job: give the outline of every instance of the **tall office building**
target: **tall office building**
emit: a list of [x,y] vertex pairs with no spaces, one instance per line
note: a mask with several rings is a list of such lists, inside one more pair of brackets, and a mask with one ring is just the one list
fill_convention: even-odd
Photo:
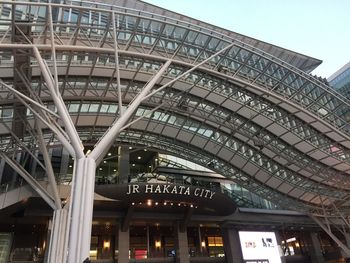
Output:
[[309,73],[320,64],[320,60],[203,22],[138,0],[86,2],[82,1],[3,1],[0,7],[0,262],[21,262],[80,263],[89,258],[94,262],[178,262],[182,263],[197,262],[261,263],[346,261],[350,256],[349,242],[350,158],[350,126],[342,112],[348,111],[350,102]]
[[350,62],[348,63],[338,70],[328,78],[328,81],[331,86],[335,89],[341,91],[339,90],[344,90],[345,86],[349,86],[350,84]]

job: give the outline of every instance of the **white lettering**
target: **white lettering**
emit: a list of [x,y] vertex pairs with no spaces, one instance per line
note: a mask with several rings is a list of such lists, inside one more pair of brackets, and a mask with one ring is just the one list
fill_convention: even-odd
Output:
[[176,186],[174,186],[171,192],[173,194],[177,194],[177,190]]
[[[171,194],[186,195],[190,196],[192,194],[195,196],[204,198],[213,199],[214,194],[216,193],[210,190],[199,188],[195,188],[193,192],[191,191],[190,187],[186,186],[169,185],[169,184],[164,185],[160,184],[155,185],[151,184],[146,184],[145,187],[144,193],[164,193]],[[134,194],[136,193],[140,193],[140,186],[136,184],[135,184],[128,185],[126,195]]]
[[128,185],[128,189],[126,194],[129,195],[131,191],[131,185]]
[[200,189],[198,188],[196,188],[194,192],[195,197],[196,196],[199,196],[199,193]]
[[153,185],[150,185],[146,184],[145,189],[145,193],[153,193]]
[[139,193],[139,185],[131,185],[133,186],[132,193]]
[[179,186],[180,190],[179,194],[182,194],[182,192],[185,187],[186,186]]
[[161,193],[161,189],[160,185],[157,185],[155,190],[154,193]]
[[213,195],[214,197],[215,192],[211,192],[210,197],[208,198],[212,199]]
[[164,193],[169,193],[168,187],[169,189],[170,185],[164,185],[163,192]]

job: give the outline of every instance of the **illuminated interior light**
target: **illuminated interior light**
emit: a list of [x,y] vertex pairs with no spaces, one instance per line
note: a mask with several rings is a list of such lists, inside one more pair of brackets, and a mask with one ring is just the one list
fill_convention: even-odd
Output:
[[152,205],[152,201],[150,200],[148,200],[147,203],[148,206],[151,206]]
[[109,249],[110,247],[110,242],[108,241],[104,241],[103,246],[104,249]]
[[190,207],[193,208],[193,204],[191,204]]
[[293,238],[287,239],[286,242],[288,243],[296,241],[296,239],[294,236]]
[[205,241],[202,241],[201,244],[202,247],[205,247],[206,246]]
[[141,156],[136,157],[138,158],[139,161],[141,158]]
[[156,248],[160,248],[161,246],[161,241],[160,240],[156,240],[155,245]]
[[144,151],[147,152],[147,149],[145,147]]
[[134,149],[130,146],[129,149],[130,150]]
[[103,170],[100,166],[99,170]]
[[167,205],[166,201],[165,203],[164,201],[163,205]]
[[135,205],[134,201],[133,203],[132,201],[132,205]]
[[89,255],[90,253],[90,258],[96,258],[97,256],[97,250],[90,250],[90,251]]
[[111,153],[108,153],[108,156],[111,156]]
[[106,164],[107,162],[105,159],[104,163]]
[[158,202],[156,202],[155,204],[157,207],[158,203]]
[[135,164],[132,164],[133,167],[135,167]]

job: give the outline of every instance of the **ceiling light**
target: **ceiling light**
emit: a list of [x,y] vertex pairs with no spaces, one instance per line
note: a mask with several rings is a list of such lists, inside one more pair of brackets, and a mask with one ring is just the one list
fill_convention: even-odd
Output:
[[141,156],[139,156],[136,158],[140,160],[141,158]]
[[108,156],[111,156],[111,153],[108,153]]

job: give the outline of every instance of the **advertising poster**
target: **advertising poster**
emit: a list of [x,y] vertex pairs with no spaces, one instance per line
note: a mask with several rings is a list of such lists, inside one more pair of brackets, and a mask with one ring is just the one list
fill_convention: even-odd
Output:
[[277,244],[276,237],[274,232],[267,232],[239,231],[240,242],[242,250],[243,258],[246,262],[252,262],[250,263],[256,262],[281,263],[279,249]]

